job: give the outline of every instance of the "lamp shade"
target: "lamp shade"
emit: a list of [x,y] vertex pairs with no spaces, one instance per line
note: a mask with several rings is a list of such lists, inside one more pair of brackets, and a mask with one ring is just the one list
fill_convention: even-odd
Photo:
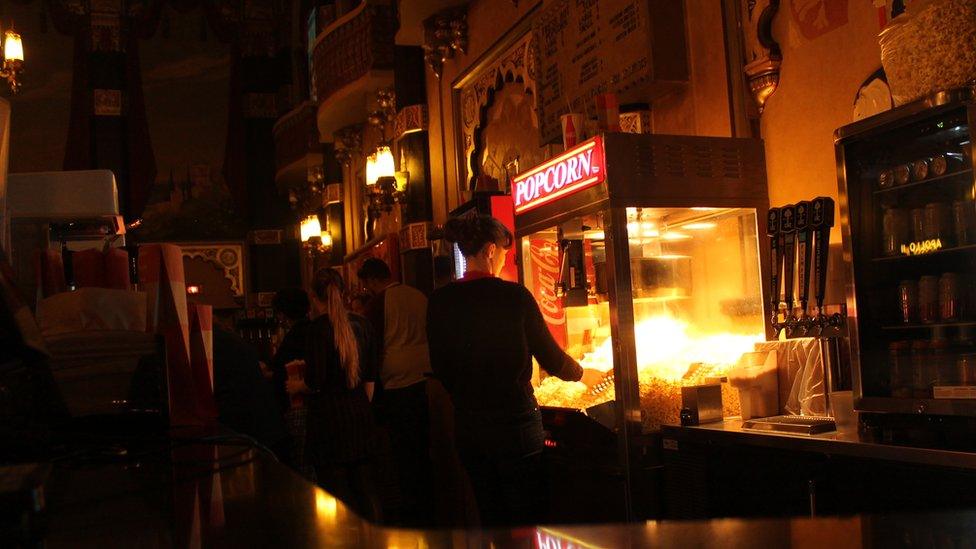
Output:
[[395,161],[391,150],[389,146],[384,145],[378,147],[375,152],[367,158],[366,173],[366,181],[367,185],[374,185],[381,177],[395,177],[396,170]]
[[300,226],[301,242],[307,242],[313,238],[321,238],[322,232],[320,222],[317,215],[310,215],[303,219]]
[[8,30],[5,34],[3,53],[5,61],[24,61],[24,54],[22,41],[20,35],[12,30]]
[[333,243],[331,233],[327,231],[321,233],[322,246],[325,248],[331,248]]

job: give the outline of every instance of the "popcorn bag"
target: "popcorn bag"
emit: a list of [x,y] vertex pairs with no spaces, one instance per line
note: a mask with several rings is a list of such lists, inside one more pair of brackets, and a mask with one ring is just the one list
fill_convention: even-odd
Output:
[[199,401],[190,353],[189,315],[187,306],[182,255],[179,247],[168,244],[154,244],[141,247],[138,260],[139,278],[143,285],[147,298],[147,331],[162,334],[166,350],[166,373],[168,392],[170,423],[174,425],[204,425],[208,423],[206,409]]
[[190,320],[190,357],[198,408],[201,418],[210,422],[215,422],[218,415],[215,402],[213,388],[213,338],[212,309],[211,305],[189,304]]

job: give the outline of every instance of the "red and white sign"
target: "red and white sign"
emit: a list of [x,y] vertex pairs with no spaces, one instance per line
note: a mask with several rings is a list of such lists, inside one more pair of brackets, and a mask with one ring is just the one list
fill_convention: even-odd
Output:
[[512,186],[516,214],[523,213],[541,205],[580,191],[603,182],[606,177],[605,155],[602,137],[597,136],[562,154],[524,173],[518,175],[513,179]]
[[566,314],[560,299],[556,296],[556,284],[559,280],[560,260],[560,253],[558,244],[553,241],[542,239],[530,239],[529,246],[531,269],[530,274],[533,280],[530,290],[535,298],[550,332],[562,348],[566,347],[567,337]]

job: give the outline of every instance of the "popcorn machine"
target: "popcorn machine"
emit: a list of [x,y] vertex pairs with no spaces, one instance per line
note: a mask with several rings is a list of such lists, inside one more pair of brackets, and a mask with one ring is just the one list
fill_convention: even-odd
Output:
[[[559,425],[599,423],[616,436],[622,468],[628,472],[632,437],[658,431],[661,424],[679,422],[681,387],[720,378],[756,343],[771,337],[761,275],[769,257],[756,221],[765,219],[768,203],[762,141],[749,139],[630,134],[606,134],[589,140],[515,177],[512,185],[521,280],[534,295],[554,337],[586,370],[582,382],[565,382],[537,370],[532,382],[551,437],[557,432],[573,437]],[[726,406],[737,406],[733,398],[726,398]],[[550,447],[571,441],[551,440]]]

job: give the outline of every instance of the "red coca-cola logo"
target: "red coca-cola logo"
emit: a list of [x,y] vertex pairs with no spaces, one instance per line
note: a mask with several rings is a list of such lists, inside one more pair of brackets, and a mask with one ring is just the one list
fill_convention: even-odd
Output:
[[533,287],[531,289],[544,318],[553,336],[561,346],[565,346],[566,340],[566,315],[560,299],[556,294],[556,285],[559,276],[560,260],[558,247],[554,242],[543,240],[530,240],[530,257],[532,268]]

